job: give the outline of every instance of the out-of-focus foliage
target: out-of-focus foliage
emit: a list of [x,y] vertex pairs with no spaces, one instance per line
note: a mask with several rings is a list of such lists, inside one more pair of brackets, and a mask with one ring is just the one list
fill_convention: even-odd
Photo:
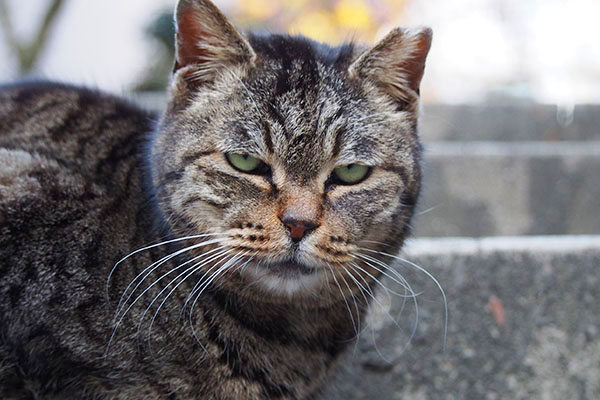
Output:
[[45,46],[49,37],[49,32],[54,24],[59,13],[64,4],[64,0],[52,0],[47,8],[40,25],[34,37],[28,42],[18,38],[13,29],[10,12],[6,0],[0,0],[0,25],[4,39],[9,48],[16,56],[20,73],[24,75],[28,73],[33,69]]
[[268,27],[270,31],[288,32],[294,34],[300,33],[320,41],[325,41],[331,43],[338,43],[353,39],[365,42],[372,42],[382,27],[389,26],[402,13],[406,0],[283,0],[279,1],[263,0],[239,0],[231,7],[230,13],[238,23],[248,27]]
[[146,35],[154,42],[157,47],[153,64],[150,68],[146,76],[134,88],[135,91],[162,91],[166,88],[170,71],[172,70],[175,51],[174,46],[175,27],[173,21],[173,12],[167,11],[158,16],[146,29]]

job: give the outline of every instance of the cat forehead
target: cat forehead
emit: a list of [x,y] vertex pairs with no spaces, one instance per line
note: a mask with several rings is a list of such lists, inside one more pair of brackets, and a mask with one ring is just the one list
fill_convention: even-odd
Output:
[[245,75],[232,78],[228,85],[235,86],[224,101],[229,111],[221,114],[219,119],[224,123],[215,132],[221,139],[220,151],[248,152],[267,159],[273,155],[278,158],[288,171],[297,176],[311,177],[319,174],[325,164],[346,164],[358,162],[375,165],[383,161],[390,162],[391,152],[398,145],[399,131],[403,124],[392,125],[399,120],[398,113],[373,98],[373,93],[367,93],[361,85],[351,80],[347,72],[348,67],[356,56],[357,49],[351,44],[335,47],[317,43],[305,38],[282,35],[271,35],[267,37],[250,36],[249,41],[257,55],[257,62]]
[[258,92],[266,94],[272,98],[276,98],[282,106],[300,103],[305,106],[318,101],[320,96],[335,97],[336,95],[345,96],[350,95],[348,88],[344,84],[348,77],[347,69],[355,55],[355,48],[353,44],[347,44],[337,47],[331,47],[300,36],[276,35],[265,36],[250,36],[249,40],[257,55],[256,68],[251,69],[251,76],[252,84]]

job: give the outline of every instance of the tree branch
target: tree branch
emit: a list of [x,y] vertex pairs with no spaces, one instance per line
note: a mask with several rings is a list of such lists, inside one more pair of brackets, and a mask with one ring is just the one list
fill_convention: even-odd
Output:
[[31,42],[27,44],[21,43],[16,36],[12,25],[6,0],[0,0],[0,20],[5,39],[9,47],[16,53],[19,63],[19,67],[21,74],[25,74],[31,70],[35,64],[42,50],[48,39],[48,33],[65,1],[63,0],[52,0],[45,14],[41,25],[37,33]]
[[6,41],[11,50],[15,51],[17,55],[20,53],[21,46],[15,35],[10,18],[6,0],[0,0],[0,25],[2,29]]
[[24,73],[30,71],[39,57],[41,51],[49,39],[48,32],[56,18],[60,9],[65,1],[63,0],[53,0],[45,14],[44,18],[36,36],[30,44],[22,49],[22,53],[20,58],[21,66],[21,72]]

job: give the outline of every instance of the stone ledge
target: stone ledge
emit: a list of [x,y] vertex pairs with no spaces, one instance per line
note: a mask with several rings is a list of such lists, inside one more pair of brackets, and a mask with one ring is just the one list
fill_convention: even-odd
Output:
[[[362,331],[359,343],[342,364],[334,381],[322,398],[330,400],[387,399],[468,399],[529,399],[561,400],[566,399],[599,399],[600,392],[600,236],[538,237],[412,239],[402,255],[431,272],[444,287],[448,301],[449,319],[447,339],[444,345],[444,307],[441,294],[431,281],[405,263],[394,263],[394,270],[404,275],[418,295],[419,319],[414,337],[410,340],[415,315],[414,307],[395,296],[387,297],[381,289],[378,294],[379,305],[374,303],[371,317]],[[397,324],[391,321],[391,316],[398,317]],[[384,283],[394,288],[389,280]]]
[[571,141],[549,142],[524,141],[514,142],[486,141],[468,141],[466,142],[428,142],[424,143],[424,154],[426,161],[428,157],[478,157],[482,158],[493,157],[521,157],[538,158],[595,157],[600,156],[600,141]]
[[498,252],[517,252],[560,254],[572,252],[600,250],[600,235],[555,235],[553,236],[507,236],[475,238],[469,237],[457,237],[409,238],[406,243],[403,252],[406,256],[411,257],[443,255],[473,255],[483,256]]
[[447,104],[424,104],[420,122],[420,131],[424,141],[476,141],[480,140],[505,141],[520,141],[525,140],[544,141],[573,140],[577,141],[600,140],[600,106],[596,105],[579,104],[570,108],[553,105],[530,103],[502,104],[487,103],[479,104],[451,105]]
[[600,142],[595,141],[584,143],[567,142],[549,143],[458,142],[430,143],[425,145],[423,191],[419,204],[420,211],[414,219],[414,235],[431,237],[446,236],[480,236],[574,234],[600,234],[600,214],[598,210],[600,187],[597,183],[600,172]]

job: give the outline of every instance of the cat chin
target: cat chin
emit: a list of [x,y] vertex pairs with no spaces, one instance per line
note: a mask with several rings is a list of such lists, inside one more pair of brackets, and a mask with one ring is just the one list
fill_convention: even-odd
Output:
[[267,266],[251,263],[243,272],[252,283],[271,294],[290,297],[303,296],[309,296],[320,290],[323,286],[326,279],[320,269],[312,268],[309,270],[300,271],[296,268],[288,270],[282,267]]

